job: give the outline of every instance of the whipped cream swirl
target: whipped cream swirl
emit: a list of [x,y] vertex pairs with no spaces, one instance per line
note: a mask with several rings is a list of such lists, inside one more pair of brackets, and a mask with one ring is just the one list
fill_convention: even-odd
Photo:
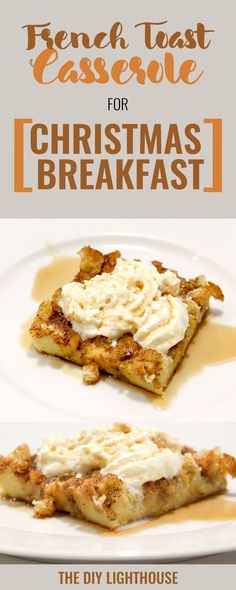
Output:
[[73,329],[79,333],[82,339],[103,335],[114,341],[126,333],[131,333],[136,341],[144,348],[149,348],[166,355],[170,348],[183,339],[188,326],[189,318],[186,304],[179,296],[180,280],[175,273],[169,270],[160,273],[152,263],[133,260],[129,261],[119,257],[112,273],[103,273],[81,283],[73,282],[65,285],[62,289],[59,303],[65,316],[72,324]]
[[116,424],[112,426],[98,425],[92,428],[82,430],[77,434],[63,436],[59,434],[51,435],[45,438],[37,454],[37,467],[49,478],[62,476],[71,473],[76,473],[78,477],[86,474],[95,469],[99,469],[102,475],[114,474],[124,481],[132,493],[142,493],[143,484],[150,481],[156,481],[162,478],[171,479],[179,473],[182,467],[183,459],[180,445],[177,440],[171,438],[167,435],[150,428],[145,428],[135,425],[127,425]]

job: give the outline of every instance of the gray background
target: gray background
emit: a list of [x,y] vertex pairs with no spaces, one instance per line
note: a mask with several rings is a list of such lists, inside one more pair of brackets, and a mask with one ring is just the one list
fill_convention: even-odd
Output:
[[[1,153],[0,173],[1,191],[0,213],[2,217],[191,217],[235,217],[236,209],[234,194],[234,142],[235,124],[233,87],[234,83],[234,2],[227,0],[222,4],[211,0],[199,0],[193,3],[188,0],[163,0],[158,2],[152,0],[136,3],[121,0],[116,4],[107,0],[93,1],[69,0],[64,3],[53,0],[42,0],[36,3],[24,0],[18,3],[10,0],[2,8],[1,52],[4,59],[2,67],[0,131]],[[34,121],[51,122],[101,122],[105,125],[110,122],[160,122],[164,124],[175,122],[184,125],[190,122],[202,122],[204,117],[223,117],[223,193],[206,193],[189,189],[178,191],[125,190],[121,191],[60,191],[56,189],[29,193],[13,193],[13,118],[32,117]],[[21,25],[51,21],[53,32],[62,29],[95,33],[102,30],[108,30],[117,19],[124,23],[125,35],[131,46],[125,51],[107,49],[102,51],[96,50],[67,50],[62,53],[63,62],[71,57],[76,60],[87,54],[92,58],[98,55],[104,55],[109,63],[121,56],[142,55],[145,64],[151,59],[162,59],[164,51],[156,49],[152,51],[145,50],[141,31],[133,28],[135,23],[145,20],[158,21],[168,19],[167,29],[169,33],[195,26],[198,21],[204,22],[206,27],[215,29],[210,47],[206,50],[175,50],[178,63],[187,58],[195,58],[198,63],[198,69],[206,71],[199,82],[192,86],[181,84],[173,86],[166,82],[156,85],[139,85],[133,82],[121,87],[111,82],[105,85],[65,84],[40,85],[35,82],[28,62],[29,58],[38,55],[39,51],[26,52],[26,32],[21,29]],[[128,96],[130,106],[128,113],[108,112],[106,106],[108,96]],[[28,182],[36,177],[35,160],[28,157],[26,174]],[[210,184],[210,178],[205,175],[205,184]]]

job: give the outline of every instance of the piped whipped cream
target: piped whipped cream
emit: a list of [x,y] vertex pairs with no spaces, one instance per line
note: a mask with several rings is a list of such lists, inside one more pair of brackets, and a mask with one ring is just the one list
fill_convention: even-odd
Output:
[[186,303],[179,296],[180,280],[175,273],[169,270],[159,273],[152,263],[133,260],[129,261],[119,257],[112,273],[103,273],[81,283],[73,281],[62,288],[59,304],[65,316],[72,324],[73,329],[79,333],[82,339],[92,338],[100,335],[105,336],[114,341],[126,333],[130,332],[138,343],[144,348],[150,348],[166,355],[170,348],[179,342],[184,338],[189,320]]
[[59,434],[51,435],[45,438],[37,454],[37,466],[48,478],[59,477],[72,472],[78,476],[85,475],[95,469],[99,469],[102,475],[115,474],[126,483],[130,491],[134,493],[142,493],[143,484],[150,481],[156,481],[162,478],[171,479],[180,472],[183,461],[180,444],[174,439],[153,429],[115,424],[109,428],[104,425],[99,425],[89,429],[83,429],[78,434],[63,436]]

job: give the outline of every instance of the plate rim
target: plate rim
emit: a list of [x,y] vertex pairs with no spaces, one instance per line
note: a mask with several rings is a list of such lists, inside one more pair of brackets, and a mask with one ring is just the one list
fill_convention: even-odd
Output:
[[[155,543],[144,552],[134,543],[128,541],[136,539],[131,535],[127,540],[126,547],[120,548],[112,547],[109,539],[106,546],[100,545],[99,551],[95,549],[91,548],[91,537],[83,537],[82,545],[79,544],[76,549],[71,549],[66,550],[61,548],[55,550],[47,548],[43,550],[42,537],[48,537],[48,534],[38,533],[30,533],[26,531],[21,531],[0,527],[0,553],[24,559],[32,559],[36,561],[51,562],[61,561],[88,562],[99,562],[110,563],[117,562],[121,563],[138,562],[145,562],[149,560],[154,560],[158,562],[164,561],[169,562],[179,559],[183,560],[221,553],[225,553],[236,550],[236,523],[220,525],[220,527],[227,526],[231,532],[222,531],[219,539],[215,533],[215,527],[203,532],[207,540],[202,548],[202,542],[203,534],[201,529],[194,531],[187,531],[176,533],[176,537],[184,536],[195,537],[196,545],[194,546],[192,542],[186,543],[183,550],[176,541],[177,549],[167,551],[168,542],[170,537],[169,535],[164,535],[166,540],[165,546],[163,551],[163,535],[160,535],[161,543],[157,553]],[[6,544],[2,539],[8,530],[10,538],[13,530],[15,535],[21,538],[21,544],[16,540],[13,546],[10,542]],[[34,544],[34,537],[39,538],[41,542],[41,546]],[[22,535],[28,538],[28,545],[22,543]],[[143,539],[148,537],[136,537],[139,541],[140,546],[143,546]],[[54,535],[61,538],[66,541],[67,535]],[[96,541],[100,542],[102,537],[96,537]],[[156,538],[158,535],[151,535],[151,539]],[[209,546],[208,536],[210,536],[211,545]],[[76,536],[74,536],[72,541],[76,542]],[[120,537],[122,544],[125,538]],[[104,559],[104,552],[106,552],[106,556]],[[80,542],[82,537],[78,537]]]
[[[205,255],[199,251],[175,241],[168,240],[164,240],[152,234],[148,235],[139,233],[126,233],[117,232],[111,233],[102,232],[100,233],[90,234],[79,237],[72,238],[58,242],[57,239],[53,245],[54,248],[58,245],[62,248],[68,244],[76,241],[81,242],[87,239],[90,240],[99,241],[105,239],[113,241],[114,238],[142,239],[143,240],[152,242],[153,241],[161,244],[165,247],[177,247],[179,251],[188,256],[200,258],[207,263],[213,265],[217,270],[221,272],[236,283],[236,272],[235,274],[227,268],[225,268],[214,259]],[[19,263],[23,263],[40,256],[48,249],[46,245],[40,248],[36,248],[29,254],[21,257],[11,264],[10,267],[0,272],[0,281],[10,274],[18,267]]]

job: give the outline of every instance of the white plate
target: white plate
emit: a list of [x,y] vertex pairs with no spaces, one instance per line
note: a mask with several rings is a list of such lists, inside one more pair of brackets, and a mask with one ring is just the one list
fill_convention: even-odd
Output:
[[[0,505],[0,553],[44,561],[87,561],[124,562],[135,561],[141,563],[148,560],[163,561],[170,561],[221,552],[236,550],[236,520],[226,520],[221,516],[213,518],[204,507],[204,501],[195,505],[194,509],[201,506],[204,519],[193,517],[192,507],[189,507],[190,518],[183,518],[180,523],[171,516],[167,524],[160,520],[159,525],[146,526],[127,535],[104,534],[103,530],[86,524],[67,516],[59,516],[42,520],[32,519],[32,511],[30,507],[12,505],[2,501]],[[180,438],[183,443],[192,444],[197,448],[220,445],[225,451],[235,454],[235,424],[202,424],[200,431],[197,424],[163,424],[163,428],[171,434]],[[24,441],[30,442],[32,450],[36,450],[43,436],[51,432],[71,433],[87,423],[73,424],[5,424],[1,426],[0,441],[1,452],[8,452],[16,445]],[[236,483],[229,479],[228,500],[234,502],[236,515]],[[207,500],[209,508],[209,502],[215,501]]]
[[[221,403],[224,408],[235,407],[236,362],[230,362],[205,366],[199,373],[179,382],[179,371],[173,380],[170,387],[175,393],[169,403],[158,402],[155,397],[147,395],[142,391],[108,377],[103,377],[99,383],[90,387],[83,384],[81,369],[73,366],[69,372],[62,369],[56,369],[49,359],[39,355],[33,351],[27,351],[21,346],[19,338],[23,323],[37,310],[37,303],[31,299],[32,286],[35,275],[39,268],[50,263],[51,256],[47,247],[34,251],[34,239],[32,230],[32,249],[26,257],[18,259],[13,266],[8,266],[0,278],[0,309],[4,311],[1,321],[1,330],[4,337],[0,337],[0,385],[6,396],[9,390],[29,404],[36,400],[43,408],[55,411],[69,420],[90,416],[99,420],[106,420],[113,416],[118,420],[122,420],[129,416],[142,416],[143,420],[150,423],[167,419],[207,419],[214,414],[215,419],[221,419],[221,414],[217,415],[217,405]],[[157,258],[172,268],[177,268],[184,276],[193,276],[204,273],[212,280],[221,285],[225,294],[225,303],[212,301],[212,318],[214,322],[231,325],[236,323],[235,291],[236,283],[235,276],[209,259],[185,247],[142,235],[110,235],[103,232],[102,235],[88,235],[54,244],[54,249],[58,255],[72,255],[83,245],[87,243],[106,251],[119,248],[125,256],[150,260]],[[51,237],[43,233],[42,245]]]

